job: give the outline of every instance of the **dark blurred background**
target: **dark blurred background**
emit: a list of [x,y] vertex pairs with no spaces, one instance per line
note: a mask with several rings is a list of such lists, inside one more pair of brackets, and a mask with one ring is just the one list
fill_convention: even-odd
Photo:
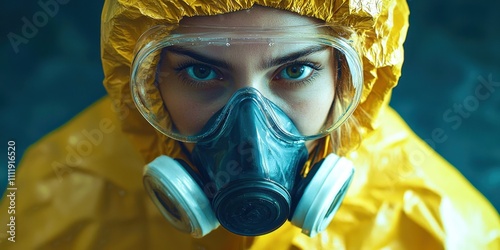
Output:
[[[496,209],[500,209],[500,87],[491,87],[489,92],[482,88],[481,97],[474,91],[485,81],[493,81],[497,86],[500,82],[500,1],[488,0],[472,1],[468,0],[410,1],[410,28],[405,46],[405,63],[402,77],[391,102],[414,130],[467,177],[469,181],[491,201]],[[62,125],[86,107],[105,94],[102,84],[103,75],[100,60],[99,32],[102,1],[60,0],[58,7],[47,10],[36,1],[4,1],[0,4],[1,18],[0,111],[3,119],[0,125],[0,142],[6,153],[8,140],[15,140],[17,163],[26,148],[46,134]],[[0,163],[0,190],[5,190],[7,170],[6,157]],[[27,20],[34,24],[35,29],[22,31]],[[445,136],[437,141],[432,136],[436,130]],[[17,44],[13,47],[8,35]],[[51,0],[40,0],[44,3]],[[483,96],[490,92],[488,97]]]

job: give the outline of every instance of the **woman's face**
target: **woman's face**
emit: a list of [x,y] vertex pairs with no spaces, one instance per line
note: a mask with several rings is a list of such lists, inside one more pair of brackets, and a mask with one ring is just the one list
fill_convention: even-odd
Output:
[[[162,73],[159,77],[158,84],[163,100],[177,129],[183,134],[196,134],[216,112],[222,108],[236,91],[245,87],[255,88],[285,112],[302,134],[313,134],[321,129],[334,100],[335,58],[333,50],[326,46],[290,43],[278,45],[272,45],[260,43],[253,44],[235,44],[230,46],[186,47],[173,46],[163,52],[161,62],[159,66]],[[242,11],[216,16],[184,18],[180,24],[195,26],[249,26],[266,27],[299,26],[318,24],[318,20],[285,11],[256,6],[249,11]],[[193,28],[179,28],[174,33],[193,32]],[[321,32],[316,26],[307,27],[315,32]]]

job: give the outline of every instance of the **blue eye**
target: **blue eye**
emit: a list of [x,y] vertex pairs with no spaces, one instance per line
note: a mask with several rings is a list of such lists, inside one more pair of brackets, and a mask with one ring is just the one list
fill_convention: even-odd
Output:
[[207,81],[212,80],[220,78],[219,77],[215,70],[208,66],[202,65],[193,65],[185,68],[186,71],[188,76],[195,80],[200,81]]
[[313,68],[309,66],[302,64],[294,64],[286,67],[279,72],[278,77],[279,79],[294,80],[301,80],[310,76],[313,70]]

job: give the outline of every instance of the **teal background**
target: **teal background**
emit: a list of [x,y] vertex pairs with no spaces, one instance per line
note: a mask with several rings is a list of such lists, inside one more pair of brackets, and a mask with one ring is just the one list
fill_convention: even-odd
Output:
[[[432,133],[438,128],[447,138],[432,146],[463,173],[471,183],[489,199],[498,210],[500,209],[500,112],[500,87],[468,113],[467,117],[461,116],[461,122],[451,121],[456,116],[446,118],[445,114],[457,104],[462,104],[475,94],[475,88],[481,83],[480,78],[491,79],[495,82],[500,82],[500,2],[491,0],[472,1],[459,0],[409,1],[411,23],[405,48],[405,63],[402,77],[391,102],[418,135],[432,143]],[[99,36],[102,1],[69,0],[67,4],[59,6],[59,10],[24,44],[19,45],[17,54],[6,36],[10,33],[22,34],[23,17],[30,19],[42,10],[37,1],[3,1],[0,5],[1,16],[0,65],[0,113],[2,117],[0,125],[0,144],[6,154],[8,140],[16,140],[16,154],[18,163],[26,148],[46,134],[62,125],[105,93],[102,83],[103,75],[100,61]],[[5,189],[7,168],[5,157],[0,163],[0,191]]]

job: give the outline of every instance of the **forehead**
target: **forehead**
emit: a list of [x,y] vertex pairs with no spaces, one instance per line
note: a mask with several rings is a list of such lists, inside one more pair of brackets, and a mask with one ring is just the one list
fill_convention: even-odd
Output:
[[[251,59],[253,54],[257,59],[259,56],[276,57],[288,52],[292,53],[310,47],[316,47],[309,43],[298,42],[297,38],[301,37],[305,33],[316,34],[325,32],[325,27],[318,26],[325,22],[315,18],[300,15],[289,11],[256,5],[250,9],[213,16],[206,16],[186,17],[182,19],[178,28],[172,33],[181,34],[199,33],[206,34],[203,39],[207,39],[206,35],[213,38],[220,38],[222,41],[212,41],[207,44],[226,44],[231,46],[208,46],[204,44],[199,47],[192,44],[188,46],[190,50],[200,55],[206,55],[211,57],[237,59],[245,55],[246,62]],[[240,37],[243,34],[250,35],[257,34],[253,32],[258,32],[259,36],[253,36],[249,39],[243,35],[244,38]],[[276,47],[270,45],[276,43]],[[290,37],[294,38],[292,41]]]
[[181,26],[185,25],[192,26],[216,26],[223,27],[228,26],[258,27],[267,28],[271,27],[276,28],[288,26],[300,26],[318,24],[324,23],[321,20],[310,17],[303,16],[289,11],[260,6],[253,6],[251,9],[213,16],[208,16],[186,17],[180,21]]

